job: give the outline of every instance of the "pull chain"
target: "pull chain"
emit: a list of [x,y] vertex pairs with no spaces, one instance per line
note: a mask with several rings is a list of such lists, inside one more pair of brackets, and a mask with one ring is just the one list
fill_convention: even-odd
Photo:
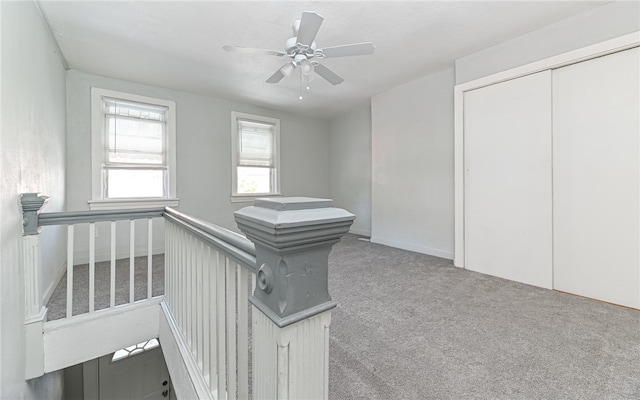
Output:
[[301,100],[303,99],[302,92],[302,69],[300,69],[300,73],[299,90],[299,100]]

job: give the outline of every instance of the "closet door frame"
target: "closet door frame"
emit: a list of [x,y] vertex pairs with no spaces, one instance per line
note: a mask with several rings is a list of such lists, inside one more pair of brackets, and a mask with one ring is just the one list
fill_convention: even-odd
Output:
[[464,192],[465,186],[464,173],[464,98],[465,92],[547,70],[554,69],[594,58],[640,46],[640,31],[633,33],[538,61],[455,86],[454,91],[454,178],[455,204],[454,218],[455,230],[454,253],[454,266],[465,268],[465,201]]

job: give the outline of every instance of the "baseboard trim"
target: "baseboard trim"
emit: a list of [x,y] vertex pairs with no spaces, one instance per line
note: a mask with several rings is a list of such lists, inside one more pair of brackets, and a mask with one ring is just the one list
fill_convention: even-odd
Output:
[[390,240],[374,236],[372,236],[370,240],[372,243],[376,243],[405,250],[417,252],[421,253],[450,260],[453,260],[454,256],[454,252],[436,249],[412,243]]
[[45,307],[48,303],[57,286],[58,286],[65,273],[67,269],[67,264],[65,260],[61,265],[57,272],[54,278],[45,291],[43,295],[42,303]]
[[358,235],[370,237],[371,236],[371,232],[370,230],[366,230],[356,229],[351,228],[349,231],[349,233]]
[[[74,265],[81,265],[89,263],[89,254],[88,250],[84,250],[78,251],[74,254]],[[110,249],[106,248],[102,249],[97,249],[95,255],[96,262],[101,262],[110,261],[111,258]],[[127,259],[130,257],[129,248],[118,248],[116,251],[116,260]],[[136,257],[145,256],[147,255],[147,248],[144,244],[140,246],[136,246],[135,251]],[[152,255],[164,254],[165,250],[164,245],[160,246],[154,246],[152,249]]]

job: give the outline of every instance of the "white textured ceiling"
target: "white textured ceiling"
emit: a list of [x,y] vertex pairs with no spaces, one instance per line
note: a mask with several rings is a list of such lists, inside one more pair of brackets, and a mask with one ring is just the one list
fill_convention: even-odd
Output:
[[[455,59],[598,6],[607,1],[508,2],[382,1],[302,1],[186,1],[164,2],[132,1],[74,2],[40,1],[39,5],[70,68],[131,81],[245,102],[270,108],[323,116],[334,115],[392,87],[452,66]],[[376,48],[374,55],[322,60],[322,63],[344,78],[344,83],[334,86],[316,76],[303,100],[298,100],[299,80],[293,75],[276,84],[269,84],[264,81],[287,60],[279,57],[225,52],[222,45],[235,45],[283,51],[285,40],[292,36],[291,23],[300,17],[302,11],[314,11],[326,18],[315,40],[319,48],[368,41],[373,42]]]

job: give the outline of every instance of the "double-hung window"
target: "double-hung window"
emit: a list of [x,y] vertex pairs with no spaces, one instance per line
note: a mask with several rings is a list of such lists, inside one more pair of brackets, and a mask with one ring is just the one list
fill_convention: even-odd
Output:
[[92,129],[93,199],[90,203],[92,208],[146,207],[157,205],[178,205],[175,196],[175,103],[170,101],[92,88]]
[[275,195],[280,195],[279,180],[279,139],[280,123],[278,119],[264,117],[236,112],[232,112],[232,200],[238,201],[247,200],[257,197]]

